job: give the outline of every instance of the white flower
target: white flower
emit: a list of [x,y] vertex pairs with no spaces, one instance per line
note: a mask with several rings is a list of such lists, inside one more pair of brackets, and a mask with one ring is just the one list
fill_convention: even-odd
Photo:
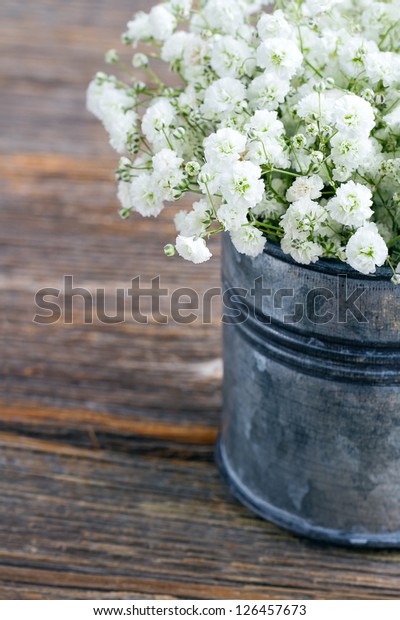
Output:
[[248,95],[250,101],[254,109],[276,110],[285,99],[290,89],[290,84],[289,80],[279,78],[275,73],[264,73],[264,74],[255,78],[249,86]]
[[198,94],[193,86],[189,84],[185,89],[179,96],[177,102],[179,111],[184,111],[185,113],[189,113],[197,108],[199,104],[199,98]]
[[184,176],[182,168],[183,159],[178,157],[175,151],[167,148],[160,151],[152,158],[153,168],[153,178],[159,189],[162,196],[163,200],[174,200],[174,188],[183,180]]
[[196,264],[202,263],[210,259],[213,256],[207,247],[204,239],[196,237],[189,237],[178,235],[176,242],[176,249],[181,257]]
[[136,14],[133,20],[129,21],[127,25],[127,32],[126,34],[133,42],[135,45],[138,41],[142,41],[148,39],[152,36],[152,31],[150,23],[149,15],[141,11]]
[[315,121],[317,119],[324,124],[329,125],[332,121],[333,112],[336,104],[335,100],[337,96],[336,92],[327,94],[321,93],[313,92],[307,95],[300,100],[297,105],[296,110],[299,117],[309,122]]
[[366,275],[368,274],[375,273],[377,266],[382,266],[386,261],[388,254],[388,249],[375,224],[370,222],[357,230],[354,235],[350,238],[346,248],[346,255],[348,263],[356,270]]
[[271,38],[261,43],[257,50],[257,63],[259,67],[263,68],[268,72],[275,74],[282,79],[289,80],[298,72],[302,64],[303,56],[296,43],[290,40],[281,38]]
[[291,162],[288,153],[285,149],[284,144],[276,139],[271,139],[262,135],[258,137],[256,136],[249,141],[247,157],[245,158],[257,165],[267,165],[282,169],[290,168]]
[[188,19],[190,12],[192,8],[192,0],[170,0],[169,3],[172,12],[175,16],[181,20]]
[[207,89],[205,93],[203,109],[206,115],[208,114],[212,116],[234,112],[237,106],[245,99],[246,93],[246,88],[240,81],[230,77],[226,77],[216,81]]
[[252,225],[246,225],[231,233],[231,239],[234,246],[238,252],[251,257],[255,257],[262,253],[266,243],[266,239],[261,231]]
[[220,171],[216,168],[214,164],[206,163],[201,169],[199,174],[198,179],[199,186],[203,193],[207,195],[210,193],[213,195],[217,193],[220,189],[221,183],[221,175]]
[[203,143],[205,156],[208,163],[213,164],[218,169],[224,168],[228,164],[232,163],[238,160],[240,155],[245,151],[246,145],[246,136],[235,130],[228,128],[223,128],[206,138]]
[[169,63],[173,63],[179,60],[183,59],[186,47],[190,38],[194,36],[184,31],[178,31],[173,34],[165,41],[161,51],[161,57],[163,61]]
[[339,133],[331,139],[332,150],[331,155],[333,161],[340,172],[340,176],[335,175],[336,180],[346,181],[356,169],[368,162],[372,151],[372,145],[370,140],[366,139],[361,139],[357,137],[351,137],[343,136]]
[[312,241],[296,239],[289,235],[286,235],[281,242],[281,246],[284,253],[291,255],[296,262],[307,265],[311,263],[315,263],[323,254],[323,249],[321,245]]
[[351,94],[342,97],[336,101],[332,116],[337,128],[342,136],[345,135],[354,136],[361,135],[368,137],[375,124],[375,117],[373,109],[369,102],[355,95]]
[[378,52],[376,53],[371,53],[368,58],[368,61],[366,65],[366,72],[372,83],[375,85],[382,81],[385,87],[389,87],[400,81],[400,58],[397,53],[385,52]]
[[103,122],[113,114],[118,113],[132,107],[136,101],[129,95],[125,89],[116,87],[114,80],[104,75],[100,74],[89,84],[86,101],[88,110]]
[[295,202],[303,198],[308,198],[312,200],[316,200],[321,197],[321,191],[324,187],[324,183],[320,176],[316,175],[314,175],[307,177],[298,177],[287,191],[286,197],[289,202]]
[[208,226],[204,223],[209,219],[210,205],[206,200],[201,200],[193,204],[193,210],[189,212],[181,211],[174,218],[175,225],[179,233],[184,236],[187,237],[199,236],[206,232]]
[[237,1],[227,0],[208,0],[203,10],[204,19],[207,25],[211,28],[228,34],[235,33],[243,22],[244,20],[244,16],[239,4]]
[[[115,76],[99,72],[87,90],[87,108],[104,124],[114,148],[123,155],[116,172],[122,218],[135,210],[145,216],[157,216],[168,202],[187,198],[196,192],[204,197],[174,217],[182,253],[198,262],[211,256],[204,240],[211,231],[228,230],[238,250],[252,256],[262,251],[264,240],[261,222],[283,232],[282,248],[300,263],[308,264],[323,256],[355,264],[365,273],[371,273],[389,252],[398,264],[396,246],[389,243],[400,236],[400,102],[400,4],[394,0],[291,0],[279,3],[268,0],[166,0],[135,14],[121,40],[127,45],[145,44],[126,64],[141,75]],[[109,61],[116,61],[116,53],[106,55]],[[158,54],[165,67],[159,67]],[[394,279],[400,281],[400,268]]]
[[87,93],[87,109],[102,121],[110,137],[110,144],[120,155],[126,151],[127,143],[130,135],[136,133],[137,119],[137,114],[135,110],[131,109],[134,104],[134,99],[123,89],[116,86],[114,80],[105,78],[96,77],[90,84]]
[[286,212],[281,219],[281,224],[286,234],[301,239],[307,239],[309,235],[319,231],[327,218],[327,214],[326,209],[306,196],[291,204]]
[[144,217],[156,217],[160,214],[164,207],[164,205],[157,185],[152,175],[146,174],[141,174],[133,179],[130,190],[132,204],[134,209]]
[[261,138],[265,137],[266,138],[275,139],[279,138],[284,134],[285,130],[283,123],[279,120],[278,120],[276,111],[261,110],[257,110],[246,125],[246,130]]
[[336,221],[344,225],[351,226],[357,228],[363,225],[373,214],[373,212],[370,207],[372,206],[372,193],[369,188],[361,184],[351,181],[342,185],[337,189],[336,196],[327,203],[327,208],[332,218]]
[[261,201],[264,193],[264,183],[261,178],[261,168],[248,161],[240,161],[233,164],[221,177],[221,192],[226,201],[233,206],[246,206],[250,208],[254,207],[257,203]]
[[355,78],[362,74],[362,72],[366,70],[369,55],[377,53],[379,51],[377,45],[372,41],[368,41],[359,37],[354,37],[346,39],[346,40],[339,53],[339,63],[341,70],[349,76]]
[[151,33],[154,38],[159,41],[164,41],[170,37],[174,31],[177,25],[177,21],[174,15],[168,10],[167,5],[159,4],[152,8],[149,14],[149,21]]
[[117,195],[123,209],[130,210],[134,208],[134,205],[132,204],[131,189],[131,184],[128,182],[120,181],[118,185],[118,191]]
[[156,144],[161,148],[168,146],[168,144],[163,131],[165,131],[169,134],[168,130],[175,120],[175,112],[170,102],[166,99],[160,99],[149,107],[143,117],[142,124],[142,130],[145,136],[151,143]]
[[255,62],[254,55],[247,43],[240,39],[237,39],[232,36],[223,36],[215,41],[211,57],[211,66],[220,78],[227,77],[237,78],[244,74],[250,75],[254,72],[255,66]]
[[223,203],[218,209],[217,213],[219,222],[221,223],[226,231],[234,231],[238,230],[241,226],[247,223],[247,217],[249,210],[247,204],[237,203],[233,203]]
[[193,33],[189,33],[185,46],[183,64],[183,75],[189,82],[200,81],[204,73],[209,52],[209,43],[200,36]]
[[130,110],[125,112],[121,110],[110,112],[104,119],[104,125],[110,136],[110,144],[118,153],[123,154],[126,150],[128,140],[130,136],[135,133],[136,129],[137,115],[135,111]]
[[102,115],[101,100],[104,88],[104,84],[96,78],[91,81],[88,87],[86,97],[86,106],[89,112],[95,116],[100,120],[102,120]]
[[183,159],[179,158],[176,152],[170,149],[164,149],[160,151],[152,158],[154,174],[158,174],[159,176],[167,175],[172,171],[179,170],[183,162]]
[[257,29],[261,40],[264,41],[272,37],[285,38],[291,37],[293,33],[293,26],[288,22],[280,8],[272,14],[263,14],[257,24]]

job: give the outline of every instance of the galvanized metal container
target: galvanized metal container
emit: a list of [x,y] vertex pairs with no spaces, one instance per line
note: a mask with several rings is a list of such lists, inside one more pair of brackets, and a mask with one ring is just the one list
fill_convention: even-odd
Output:
[[298,265],[270,242],[262,256],[252,259],[239,254],[226,235],[223,250],[224,322],[224,406],[223,423],[217,451],[221,469],[235,495],[252,510],[266,519],[302,535],[342,544],[376,547],[400,547],[400,288],[390,283],[390,271],[380,269],[376,275],[364,277],[337,261],[321,261],[309,267]]

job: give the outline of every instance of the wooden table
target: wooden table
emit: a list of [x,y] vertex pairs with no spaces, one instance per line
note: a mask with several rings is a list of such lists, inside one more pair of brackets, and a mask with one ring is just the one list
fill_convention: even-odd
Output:
[[117,159],[107,144],[103,129],[85,112],[85,87],[92,75],[102,67],[103,52],[115,45],[134,8],[149,8],[146,0],[39,0],[34,3],[17,0],[2,0],[0,11],[1,78],[0,113],[1,174],[0,217],[1,402],[0,413],[0,598],[15,598],[286,598],[396,598],[400,596],[400,554],[395,552],[361,552],[322,546],[295,538],[251,515],[230,496],[214,465],[213,452],[221,408],[221,359],[219,312],[215,310],[211,324],[159,324],[155,319],[142,326],[131,319],[119,325],[86,324],[78,303],[73,324],[36,325],[34,293],[43,287],[62,288],[63,275],[73,274],[75,285],[91,290],[105,287],[108,297],[116,287],[127,288],[132,278],[140,274],[144,285],[160,273],[164,287],[192,286],[201,294],[219,283],[218,243],[212,247],[217,259],[199,267],[163,256],[162,246],[173,239],[173,228],[167,215],[157,222],[136,218],[124,223],[118,217],[113,172]]

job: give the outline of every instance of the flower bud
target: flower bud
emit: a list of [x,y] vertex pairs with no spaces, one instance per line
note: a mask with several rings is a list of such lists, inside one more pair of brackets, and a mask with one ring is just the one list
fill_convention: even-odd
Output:
[[170,98],[176,97],[177,93],[176,89],[175,89],[172,87],[168,87],[164,89],[164,96]]
[[320,151],[312,151],[311,156],[310,154],[311,159],[314,163],[319,164],[323,162],[324,156],[322,152]]
[[100,71],[96,73],[96,81],[101,84],[102,83],[107,80],[107,78],[108,76],[103,72]]
[[172,135],[178,140],[183,140],[185,136],[186,132],[184,128],[185,127],[179,127],[174,130]]
[[210,29],[206,29],[201,32],[201,37],[205,40],[209,40],[213,35],[212,31]]
[[313,123],[307,125],[305,130],[307,135],[311,137],[314,137],[319,134],[317,133],[319,132],[317,124]]
[[133,67],[138,69],[141,68],[148,66],[149,62],[148,58],[145,54],[141,53],[135,53],[132,59],[132,63]]
[[117,64],[120,60],[118,52],[114,49],[111,49],[106,52],[105,57],[105,62],[108,64]]
[[179,187],[174,187],[172,190],[172,199],[173,201],[177,201],[181,199],[184,193],[184,189],[183,189]]
[[373,90],[369,88],[365,88],[361,94],[362,98],[363,98],[368,101],[371,102],[374,100],[375,96],[375,94]]
[[164,252],[166,256],[171,257],[175,255],[176,251],[175,247],[171,244],[167,244],[164,248]]
[[129,218],[132,210],[128,208],[122,208],[119,210],[119,214],[121,218],[121,219],[125,220]]
[[127,157],[124,156],[120,158],[119,165],[120,168],[124,167],[130,167],[131,165],[131,160]]
[[211,180],[211,175],[208,173],[201,173],[203,174],[199,175],[199,182],[205,185],[207,185]]
[[296,134],[292,139],[293,144],[295,147],[296,148],[300,149],[305,147],[307,143],[307,139],[305,135],[300,133],[301,134]]
[[141,81],[135,81],[133,84],[132,88],[136,95],[137,94],[144,92],[146,89],[147,88],[145,83]]
[[317,82],[313,87],[313,90],[318,93],[321,93],[325,91],[326,89],[326,85],[323,81],[319,81],[321,82]]
[[195,161],[191,161],[186,164],[185,169],[186,173],[190,176],[192,177],[197,176],[200,170],[200,164]]
[[201,115],[199,112],[199,111],[192,110],[190,113],[188,121],[195,124],[198,123],[201,119]]
[[125,45],[131,45],[133,44],[133,40],[130,36],[128,32],[126,32],[121,35],[121,42]]
[[236,106],[236,112],[241,113],[245,108],[246,110],[248,106],[248,102],[245,100],[241,100],[243,101],[238,102]]
[[332,133],[332,128],[328,125],[323,125],[321,129],[321,132],[322,136],[325,140],[329,139]]

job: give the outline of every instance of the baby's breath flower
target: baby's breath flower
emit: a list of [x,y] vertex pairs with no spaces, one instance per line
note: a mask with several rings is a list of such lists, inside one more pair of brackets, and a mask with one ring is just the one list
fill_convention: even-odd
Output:
[[185,172],[189,175],[187,176],[193,177],[198,175],[201,167],[199,163],[196,161],[189,161],[185,166]]
[[292,142],[295,148],[300,149],[304,148],[307,144],[307,139],[305,135],[303,134],[297,134],[292,138]]
[[166,256],[171,257],[175,255],[176,251],[175,246],[171,244],[167,244],[164,248],[164,252]]
[[179,234],[176,240],[176,249],[181,257],[194,263],[199,264],[207,261],[213,256],[207,247],[204,239],[197,237],[186,237]]
[[149,64],[149,60],[147,56],[145,54],[141,53],[137,53],[133,56],[132,61],[132,63],[133,67],[137,68],[141,68],[145,67]]
[[350,239],[346,248],[346,256],[349,263],[356,270],[366,275],[376,272],[376,266],[381,266],[385,263],[388,253],[388,249],[383,239],[380,235],[376,226],[374,223],[369,223],[358,229]]
[[[362,273],[371,273],[388,258],[397,265],[400,230],[400,107],[398,89],[400,82],[399,22],[400,12],[397,1],[373,2],[366,0],[306,0],[282,3],[271,12],[264,9],[272,0],[167,0],[135,14],[122,37],[124,44],[141,47],[127,63],[114,49],[107,52],[106,62],[122,75],[97,74],[88,87],[87,107],[107,129],[111,146],[122,156],[116,171],[121,218],[127,219],[134,211],[148,218],[159,215],[167,202],[195,195],[199,198],[188,211],[179,211],[174,219],[178,234],[176,252],[196,264],[207,260],[212,256],[203,239],[223,230],[228,231],[236,250],[254,258],[263,251],[266,236],[274,235],[297,263],[310,264],[322,257],[343,260]],[[134,69],[143,69],[149,83],[139,80]],[[392,282],[400,283],[400,266],[396,268]],[[169,72],[175,75],[168,84],[160,78]],[[173,256],[176,247],[168,243],[165,253]],[[130,65],[133,75],[125,77]],[[160,60],[168,71],[160,70]]]
[[108,64],[117,64],[120,60],[118,52],[114,49],[110,49],[105,55],[105,62]]
[[255,257],[262,253],[266,244],[266,240],[262,232],[254,226],[246,225],[240,227],[238,230],[231,233],[231,240],[237,251],[252,257]]
[[310,155],[311,161],[316,164],[320,164],[323,162],[324,158],[324,154],[320,151],[312,151]]

